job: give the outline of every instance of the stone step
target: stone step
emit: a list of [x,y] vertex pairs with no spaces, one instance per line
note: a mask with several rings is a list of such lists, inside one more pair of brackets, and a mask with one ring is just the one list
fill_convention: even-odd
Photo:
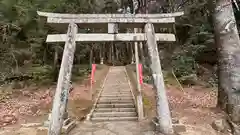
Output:
[[101,97],[99,100],[99,101],[102,100],[133,100],[133,97]]
[[131,92],[131,90],[125,90],[119,89],[121,90],[103,90],[103,92]]
[[97,104],[96,107],[99,108],[133,108],[136,106],[132,103],[130,104]]
[[103,91],[102,94],[114,95],[115,94],[131,94],[131,91],[121,92],[123,91],[112,91],[106,92],[108,91]]
[[100,98],[103,97],[132,97],[132,94],[102,94]]
[[[118,85],[106,85],[105,84],[104,89],[108,90],[113,90],[122,89],[120,90],[130,89],[129,84],[120,84],[122,85],[116,84]],[[108,89],[106,89],[106,88],[107,88]]]
[[114,89],[116,90],[109,89],[111,90],[106,89],[102,91],[105,92],[131,92],[131,90],[129,89]]
[[133,121],[138,120],[137,114],[134,101],[134,98],[132,94],[131,89],[125,73],[125,67],[120,68],[118,67],[111,67],[109,71],[108,76],[105,82],[105,85],[98,101],[96,107],[93,112],[91,118],[92,121]]
[[136,109],[134,108],[97,108],[96,107],[95,112],[136,112]]
[[127,95],[131,94],[130,90],[129,92],[102,92],[102,95],[121,95],[119,94],[123,95]]
[[92,116],[93,117],[136,117],[137,115],[137,113],[135,112],[94,112]]
[[102,92],[102,95],[131,95],[133,93],[129,92]]
[[123,86],[117,87],[119,86],[114,87],[110,87],[106,86],[105,85],[104,90],[111,91],[120,91],[118,90],[123,91],[125,91],[123,90],[127,91],[131,90],[129,86],[127,87],[125,86],[121,87]]
[[100,98],[99,101],[112,101],[114,102],[121,101],[119,102],[124,101],[128,101],[132,102],[133,100],[133,98],[116,98],[112,97],[114,98]]
[[91,120],[94,121],[134,121],[138,120],[138,117],[92,117]]
[[134,103],[134,100],[103,100],[101,99],[97,102],[99,103],[108,104],[121,103]]

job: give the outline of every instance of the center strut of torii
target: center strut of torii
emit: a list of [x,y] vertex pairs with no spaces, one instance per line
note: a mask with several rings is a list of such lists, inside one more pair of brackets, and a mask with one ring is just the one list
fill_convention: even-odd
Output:
[[[168,27],[173,27],[175,21],[175,17],[182,16],[183,12],[160,14],[134,14],[136,15],[128,14],[65,14],[41,12],[38,12],[38,15],[47,19],[47,23],[55,27],[63,29],[68,27],[67,34],[49,34],[46,41],[47,43],[56,42],[65,42],[65,44],[61,66],[59,74],[57,86],[53,103],[52,113],[49,118],[49,124],[48,135],[60,135],[63,126],[66,121],[63,120],[66,113],[66,108],[68,97],[72,67],[73,63],[76,42],[108,42],[112,41],[135,42],[136,64],[138,64],[137,46],[139,42],[146,41],[151,63],[151,69],[157,96],[157,115],[159,122],[159,128],[164,134],[173,134],[172,121],[167,98],[164,83],[159,56],[157,44],[157,41],[162,42],[172,42],[176,41],[175,35],[170,33],[155,33],[154,27],[159,27],[163,28]],[[138,90],[136,104],[137,107],[139,120],[142,120],[144,116],[143,111],[142,96],[138,78]],[[107,28],[109,33],[77,33],[78,27],[83,28]],[[144,33],[134,33],[117,33],[118,26],[120,28],[140,28],[144,29]],[[137,73],[137,77],[139,77],[138,72]]]

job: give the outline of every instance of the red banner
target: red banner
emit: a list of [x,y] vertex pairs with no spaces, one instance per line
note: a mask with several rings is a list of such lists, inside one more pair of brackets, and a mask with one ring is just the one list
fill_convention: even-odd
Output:
[[140,84],[143,84],[143,79],[142,68],[142,64],[140,64],[138,65],[139,71],[139,78]]
[[91,77],[91,84],[93,84],[94,80],[94,76],[96,69],[96,64],[92,64]]

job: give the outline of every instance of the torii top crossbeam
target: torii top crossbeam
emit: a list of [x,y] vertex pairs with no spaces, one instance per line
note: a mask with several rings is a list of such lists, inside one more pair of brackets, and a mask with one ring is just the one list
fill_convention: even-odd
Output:
[[[42,12],[38,11],[38,15],[47,18],[47,23],[54,24],[68,24],[71,22],[82,25],[80,26],[83,27],[85,26],[90,27],[97,27],[97,26],[101,28],[108,25],[106,24],[109,23],[119,23],[119,28],[123,25],[126,27],[135,27],[135,28],[139,27],[143,27],[143,24],[147,23],[151,23],[155,25],[160,24],[160,25],[167,24],[171,24],[175,23],[175,17],[181,16],[185,13],[181,12],[170,13],[158,14],[134,14],[136,15],[128,14],[70,14],[54,13]],[[162,26],[165,27],[167,26]]]
[[69,14],[61,13],[57,13],[43,12],[39,11],[37,12],[39,16],[42,16],[56,18],[163,18],[176,17],[181,16],[185,13],[181,12],[170,13],[156,14]]

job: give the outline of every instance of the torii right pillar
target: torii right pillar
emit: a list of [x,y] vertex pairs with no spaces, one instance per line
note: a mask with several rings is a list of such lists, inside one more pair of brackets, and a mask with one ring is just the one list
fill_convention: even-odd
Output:
[[167,97],[165,88],[163,76],[158,50],[157,43],[155,37],[155,32],[153,24],[149,23],[148,22],[145,26],[145,34],[146,34],[148,50],[150,58],[151,63],[150,65],[152,73],[152,76],[154,80],[154,87],[156,88],[157,108],[157,116],[159,124],[159,127],[158,127],[161,132],[165,134],[170,135],[174,133],[172,124],[172,120],[170,111]]

